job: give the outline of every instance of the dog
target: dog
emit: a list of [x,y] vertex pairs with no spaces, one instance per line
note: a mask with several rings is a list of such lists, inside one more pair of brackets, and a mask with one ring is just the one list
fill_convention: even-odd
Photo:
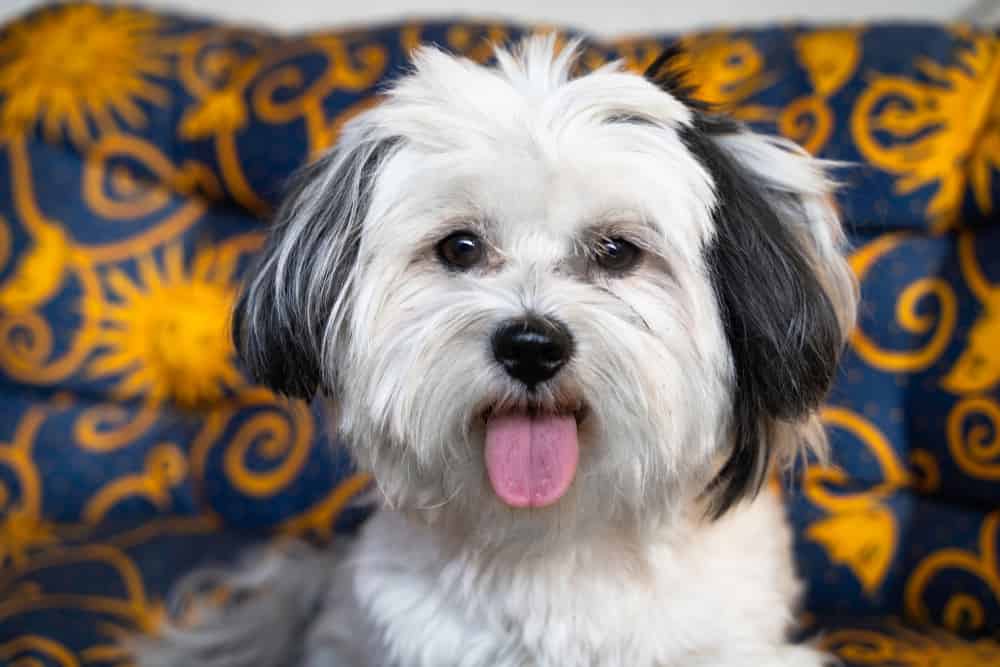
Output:
[[670,48],[641,76],[616,63],[578,74],[577,48],[538,35],[497,51],[490,67],[423,46],[377,106],[348,122],[336,147],[301,173],[279,211],[268,244],[235,309],[234,330],[241,357],[254,378],[282,394],[324,402],[360,469],[371,472],[382,505],[355,541],[333,554],[294,547],[267,554],[225,580],[231,603],[202,606],[193,626],[170,626],[138,650],[142,667],[448,667],[817,667],[829,661],[818,649],[789,641],[801,589],[791,557],[791,536],[779,500],[766,481],[809,451],[822,457],[827,443],[817,415],[855,316],[857,287],[844,257],[845,239],[833,201],[832,169],[787,141],[755,133],[695,100]]

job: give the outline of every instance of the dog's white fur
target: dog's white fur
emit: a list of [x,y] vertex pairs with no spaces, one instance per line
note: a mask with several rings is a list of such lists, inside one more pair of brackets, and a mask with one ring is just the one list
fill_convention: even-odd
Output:
[[[769,491],[752,496],[717,519],[709,518],[712,481],[730,450],[736,369],[706,248],[718,242],[719,184],[682,138],[701,113],[652,82],[614,64],[573,79],[573,49],[557,50],[551,38],[534,38],[514,52],[499,50],[497,67],[487,68],[430,48],[417,51],[413,69],[388,91],[382,104],[348,124],[336,150],[309,176],[281,214],[281,227],[247,291],[240,345],[252,369],[276,366],[286,375],[299,369],[287,359],[306,358],[360,467],[373,473],[384,504],[346,554],[272,554],[229,586],[259,592],[223,611],[202,610],[203,622],[191,628],[168,628],[161,640],[140,647],[142,666],[369,665],[374,667],[737,666],[809,667],[824,664],[818,651],[787,643],[800,588],[794,574],[789,533],[779,501]],[[742,131],[710,139],[763,192],[797,244],[834,310],[841,339],[853,322],[855,290],[841,252],[843,239],[822,165],[781,141]],[[514,510],[496,499],[483,471],[484,410],[528,405],[550,411],[585,405],[588,412],[580,427],[580,470],[567,495],[550,508]],[[531,395],[493,361],[488,340],[499,323],[531,311],[559,318],[574,335],[577,352],[565,369]],[[822,449],[824,439],[813,410],[769,421],[763,432],[776,463],[788,463],[804,443]],[[486,265],[465,274],[443,269],[434,245],[455,230],[473,230],[489,243]],[[588,238],[624,235],[643,249],[643,261],[634,272],[615,276],[595,269]],[[285,350],[268,336],[282,330]]]

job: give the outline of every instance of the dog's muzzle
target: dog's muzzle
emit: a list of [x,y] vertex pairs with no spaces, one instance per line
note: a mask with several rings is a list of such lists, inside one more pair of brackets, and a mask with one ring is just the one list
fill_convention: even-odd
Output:
[[[492,488],[501,501],[513,508],[544,507],[557,502],[568,490],[575,476],[579,455],[577,419],[580,410],[552,411],[535,409],[530,406],[513,410],[487,413],[484,459]],[[555,319],[529,315],[523,318],[506,321],[497,329],[492,338],[494,357],[510,377],[522,383],[530,393],[541,384],[555,377],[573,355],[574,341],[567,327]]]

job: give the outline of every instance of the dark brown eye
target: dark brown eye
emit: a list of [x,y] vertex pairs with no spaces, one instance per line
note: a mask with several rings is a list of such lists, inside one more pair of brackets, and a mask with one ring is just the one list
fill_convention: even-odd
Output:
[[641,257],[641,250],[635,245],[621,238],[602,238],[597,245],[596,261],[604,269],[615,272],[624,272],[634,267]]
[[449,268],[459,270],[466,270],[479,264],[484,256],[484,249],[482,239],[470,232],[457,232],[448,236],[438,243],[436,248],[440,261]]

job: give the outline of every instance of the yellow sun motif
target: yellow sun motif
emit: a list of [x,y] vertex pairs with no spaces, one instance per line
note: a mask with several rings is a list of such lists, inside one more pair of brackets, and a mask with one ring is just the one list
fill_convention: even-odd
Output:
[[40,122],[47,140],[57,141],[65,130],[74,144],[85,145],[93,138],[92,124],[105,134],[118,129],[117,117],[131,127],[142,127],[148,119],[138,102],[166,105],[168,90],[150,80],[149,76],[163,76],[169,73],[169,63],[155,46],[160,20],[154,14],[123,8],[110,8],[91,5],[56,6],[39,12],[34,17],[11,24],[0,41],[0,140],[25,133]]
[[145,396],[155,402],[171,400],[184,407],[192,407],[220,400],[226,390],[239,386],[243,382],[234,364],[234,351],[229,332],[229,315],[237,290],[232,283],[234,259],[214,248],[206,248],[195,254],[189,269],[185,270],[182,247],[174,244],[165,250],[162,268],[150,255],[138,260],[138,281],[133,281],[121,268],[111,268],[106,275],[106,283],[113,299],[104,307],[97,342],[103,349],[89,366],[89,374],[96,378],[122,376],[113,389],[116,395],[125,399]]

